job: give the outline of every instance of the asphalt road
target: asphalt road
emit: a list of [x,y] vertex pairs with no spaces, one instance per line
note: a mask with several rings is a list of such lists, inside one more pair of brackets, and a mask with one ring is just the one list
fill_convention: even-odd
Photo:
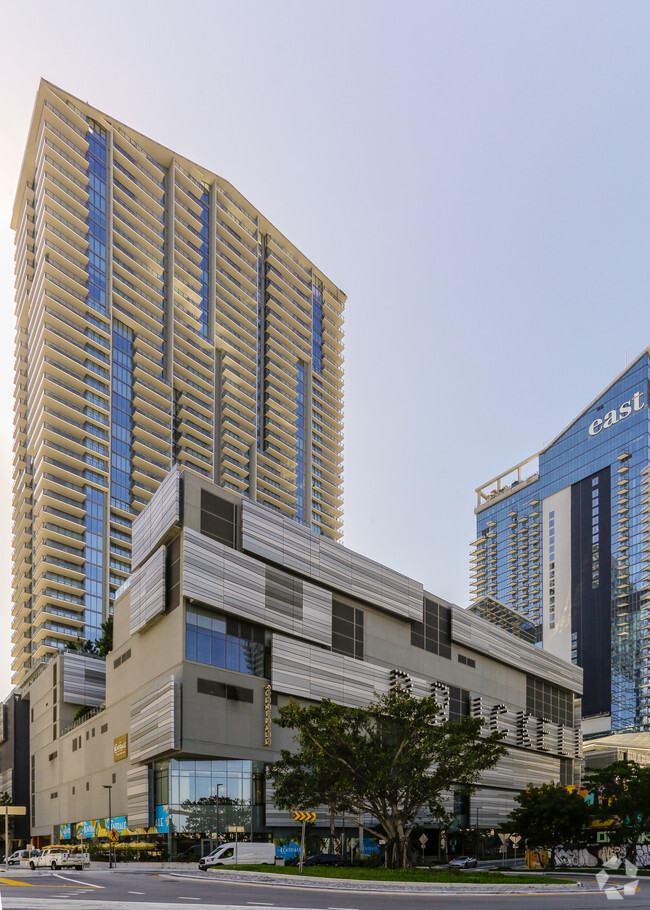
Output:
[[[451,907],[462,910],[491,910],[496,904],[514,910],[595,910],[610,907],[611,896],[598,889],[594,876],[580,876],[575,879],[584,882],[585,890],[578,893],[566,894],[554,893],[500,894],[488,892],[470,894],[459,891],[437,895],[410,894],[403,892],[378,894],[363,890],[363,883],[356,890],[325,890],[318,886],[253,884],[229,881],[214,874],[202,874],[194,871],[116,872],[87,870],[83,872],[38,870],[4,875],[0,869],[0,895],[3,910],[104,910],[131,910],[150,904],[150,910],[177,909],[189,906],[227,910],[338,910],[443,910]],[[635,891],[618,897],[639,910],[650,910],[650,879],[641,878]],[[621,887],[630,880],[616,877],[606,884],[606,888]]]

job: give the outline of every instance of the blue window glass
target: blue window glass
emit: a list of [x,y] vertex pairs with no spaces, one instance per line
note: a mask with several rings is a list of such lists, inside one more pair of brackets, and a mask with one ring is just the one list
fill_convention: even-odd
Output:
[[103,605],[103,539],[105,494],[93,486],[85,485],[86,506],[84,544],[85,573],[84,590],[84,617],[85,625],[84,638],[93,641],[100,637]]
[[269,647],[265,642],[265,634],[263,628],[231,618],[226,619],[223,615],[195,607],[188,607],[186,615],[186,659],[196,661],[255,676],[264,676],[265,656]]
[[113,366],[112,385],[111,438],[111,504],[125,510],[131,510],[132,434],[132,393],[133,371],[133,331],[118,320],[114,320],[112,358]]

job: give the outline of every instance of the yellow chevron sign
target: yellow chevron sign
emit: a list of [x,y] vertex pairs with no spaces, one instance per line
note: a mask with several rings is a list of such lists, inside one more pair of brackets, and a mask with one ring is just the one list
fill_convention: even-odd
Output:
[[316,812],[309,812],[297,811],[293,813],[293,820],[301,822],[314,822],[316,819]]

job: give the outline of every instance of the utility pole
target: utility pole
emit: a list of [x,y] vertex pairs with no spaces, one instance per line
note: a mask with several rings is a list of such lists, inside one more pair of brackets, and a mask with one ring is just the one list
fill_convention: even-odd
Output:
[[104,789],[108,789],[109,811],[109,869],[113,869],[112,850],[112,839],[110,833],[112,830],[112,814],[111,799],[112,785],[102,785]]
[[4,813],[5,822],[4,826],[5,832],[5,869],[8,869],[8,858],[10,853],[9,846],[9,815],[26,815],[27,812],[26,807],[2,805],[4,806],[0,806],[0,813]]

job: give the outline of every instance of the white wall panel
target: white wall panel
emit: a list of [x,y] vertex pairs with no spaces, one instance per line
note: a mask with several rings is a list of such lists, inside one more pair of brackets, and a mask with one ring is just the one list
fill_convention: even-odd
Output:
[[180,471],[176,464],[162,482],[146,507],[133,521],[132,540],[132,570],[136,569],[156,547],[171,528],[180,523]]
[[267,605],[265,565],[255,558],[226,546],[186,527],[184,531],[182,553],[182,590],[183,596],[271,628],[295,634],[323,644],[331,645],[331,592],[303,582],[303,599],[302,618],[289,616],[285,611]]
[[149,827],[152,822],[150,815],[149,770],[148,766],[143,766],[129,769],[127,773],[127,809],[128,823],[131,828],[138,827]]
[[165,608],[166,558],[166,547],[162,546],[143,564],[132,574],[130,588],[130,630],[131,634],[139,631],[164,612]]
[[132,762],[141,762],[170,751],[180,749],[181,723],[180,713],[181,709],[181,685],[172,677],[158,680],[132,703],[130,715],[130,729],[129,742]]

